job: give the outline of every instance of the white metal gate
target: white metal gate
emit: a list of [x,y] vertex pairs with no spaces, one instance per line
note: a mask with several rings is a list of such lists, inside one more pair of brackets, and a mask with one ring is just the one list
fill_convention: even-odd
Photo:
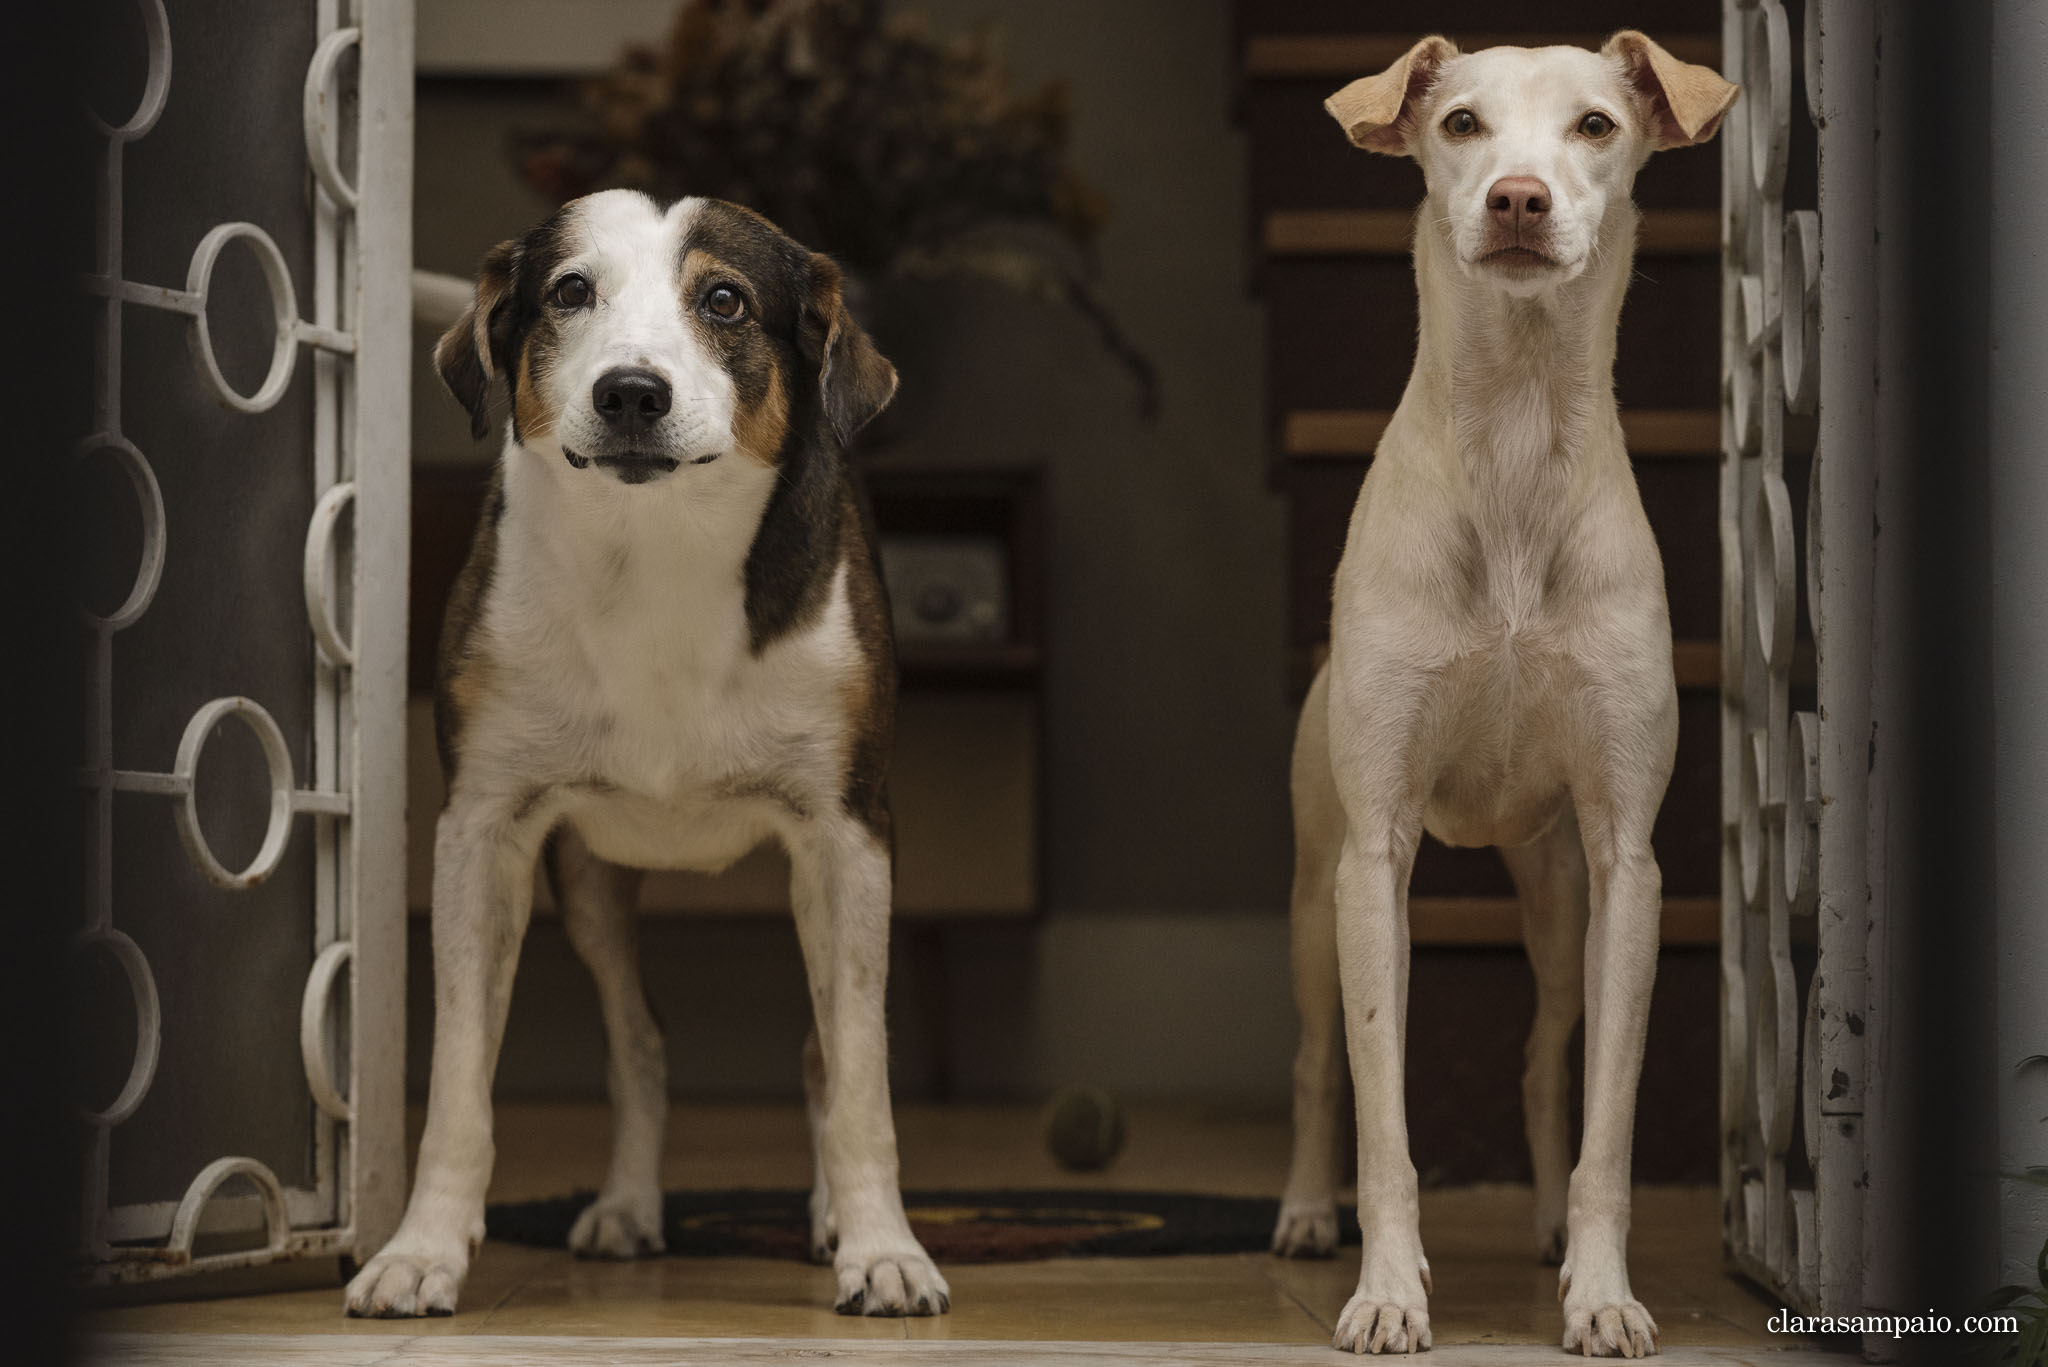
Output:
[[[86,280],[97,318],[94,430],[78,444],[81,460],[113,460],[126,475],[140,508],[141,557],[124,602],[104,615],[89,612],[88,706],[82,781],[88,804],[88,895],[80,952],[110,955],[131,990],[136,1037],[125,1080],[111,1101],[84,1115],[91,1136],[81,1226],[90,1278],[106,1283],[374,1249],[395,1226],[403,1197],[404,651],[409,484],[410,212],[413,17],[411,0],[308,0],[290,19],[312,33],[299,108],[237,110],[242,118],[303,124],[306,222],[291,228],[311,241],[311,287],[302,294],[269,225],[224,221],[197,239],[182,286],[134,278],[130,242],[164,205],[124,203],[124,153],[154,130],[179,89],[173,78],[173,27],[162,0],[136,0],[147,48],[146,81],[134,112],[118,124],[93,116],[103,145],[94,272]],[[246,1019],[240,1028],[298,1040],[305,1093],[280,1103],[311,1113],[307,1180],[282,1179],[263,1159],[230,1152],[198,1167],[177,1199],[115,1198],[114,1134],[149,1098],[167,1028],[157,966],[119,922],[138,910],[116,892],[135,885],[133,841],[116,838],[119,794],[146,799],[130,833],[152,820],[173,822],[184,853],[210,886],[244,898],[310,843],[310,897],[294,910],[313,922],[297,1019]],[[127,703],[117,703],[116,639],[152,611],[168,564],[236,543],[238,509],[211,510],[181,526],[167,513],[162,461],[124,432],[124,405],[154,386],[194,385],[242,422],[270,411],[309,368],[311,429],[290,433],[295,449],[260,453],[273,460],[312,463],[299,579],[221,587],[303,601],[305,629],[285,650],[311,652],[311,698],[241,697],[234,677],[213,677],[207,660],[171,662],[206,694],[172,753],[119,753]],[[254,733],[269,772],[268,821],[252,860],[237,869],[223,863],[204,830],[197,778],[209,737],[230,720]],[[217,355],[208,293],[227,251],[252,252],[268,287],[274,336],[267,373],[254,388],[232,384]],[[123,369],[133,327],[160,327],[145,310],[174,315],[186,332],[192,371]],[[264,2],[179,8],[180,21],[260,29],[280,16]],[[243,984],[187,969],[186,994],[237,995]],[[206,1237],[256,1230],[261,1242],[211,1252]],[[273,714],[285,700],[311,733],[289,738]],[[194,140],[201,157],[232,130],[217,129]],[[130,680],[124,698],[147,696],[154,680]],[[180,451],[185,462],[217,460],[225,451]],[[212,1199],[230,1181],[256,1194]],[[294,749],[311,756],[295,773]]]
[[[1724,73],[1745,89],[1724,130],[1723,457],[1720,507],[1723,572],[1722,1178],[1725,1246],[1734,1263],[1789,1304],[1810,1313],[1860,1313],[1868,1303],[1865,1248],[1870,1179],[1865,1120],[1873,1088],[1870,1039],[1884,1005],[1870,986],[1869,939],[1881,909],[1872,902],[1867,823],[1883,810],[1876,738],[1871,727],[1874,458],[1872,203],[1875,180],[1875,21],[1867,0],[1804,0],[1796,32],[1782,0],[1724,0]],[[1796,481],[1787,481],[1787,428],[1814,434],[1803,530],[1794,517]],[[1788,174],[1818,182],[1818,209],[1786,209]],[[1799,608],[1803,589],[1814,667],[1808,675]]]

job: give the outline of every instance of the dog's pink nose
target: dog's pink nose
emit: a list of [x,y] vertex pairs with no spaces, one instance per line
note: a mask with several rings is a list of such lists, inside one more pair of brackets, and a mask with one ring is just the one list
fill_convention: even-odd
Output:
[[1490,188],[1487,198],[1488,213],[1499,226],[1512,230],[1537,226],[1550,209],[1550,198],[1547,185],[1539,179],[1528,176],[1509,176],[1497,180]]

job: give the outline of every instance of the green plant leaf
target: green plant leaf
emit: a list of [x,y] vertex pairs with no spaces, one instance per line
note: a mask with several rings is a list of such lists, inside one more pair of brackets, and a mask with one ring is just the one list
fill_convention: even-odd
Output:
[[2048,1318],[2037,1318],[2025,1327],[2019,1336],[2013,1360],[2022,1367],[2041,1367],[2048,1362]]
[[1984,1309],[1989,1310],[1999,1310],[2024,1297],[2034,1294],[2031,1288],[2015,1284],[2008,1284],[1995,1289],[1984,1301]]

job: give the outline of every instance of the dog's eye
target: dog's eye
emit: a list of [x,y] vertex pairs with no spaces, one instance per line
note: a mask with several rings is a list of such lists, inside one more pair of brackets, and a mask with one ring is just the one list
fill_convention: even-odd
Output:
[[1464,137],[1475,133],[1478,128],[1478,122],[1475,115],[1468,109],[1459,108],[1453,111],[1443,120],[1442,127],[1450,135],[1456,137]]
[[738,291],[727,285],[718,285],[710,289],[704,296],[703,307],[720,320],[730,322],[738,321],[746,315],[745,303]]
[[551,294],[552,301],[559,307],[573,309],[582,307],[590,301],[593,293],[589,281],[579,274],[564,275],[555,285]]
[[1578,132],[1591,139],[1597,140],[1605,138],[1614,130],[1615,125],[1609,117],[1597,111],[1585,114],[1578,126]]

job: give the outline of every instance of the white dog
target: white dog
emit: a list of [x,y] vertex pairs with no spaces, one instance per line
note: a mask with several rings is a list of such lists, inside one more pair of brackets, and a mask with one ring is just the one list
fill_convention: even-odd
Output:
[[451,601],[441,644],[435,717],[450,794],[437,826],[433,896],[435,1034],[427,1120],[412,1197],[399,1231],[348,1286],[350,1313],[384,1316],[450,1314],[483,1228],[493,1153],[490,1088],[538,859],[545,860],[569,937],[596,977],[608,1037],[615,1122],[611,1171],[568,1237],[577,1253],[626,1258],[663,1249],[659,1168],[667,1103],[663,1046],[640,983],[631,915],[639,868],[719,869],[765,839],[779,839],[792,857],[792,899],[817,1021],[803,1058],[817,1166],[812,1201],[812,1251],[834,1265],[841,1313],[934,1314],[949,1308],[949,1288],[913,1235],[901,1204],[886,1074],[883,1005],[891,895],[890,816],[884,784],[896,683],[887,606],[844,447],[893,396],[897,377],[844,308],[838,270],[747,209],[696,198],[667,205],[618,190],[578,200],[484,260],[471,310],[438,344],[438,368],[482,438],[498,381],[509,391],[509,426],[486,509]]
[[[1631,181],[1651,152],[1711,138],[1737,89],[1631,30],[1599,50],[1494,48],[1465,56],[1442,37],[1425,38],[1384,73],[1353,82],[1326,103],[1356,146],[1418,159],[1428,188],[1413,234],[1421,325],[1415,368],[1357,500],[1334,587],[1331,654],[1304,703],[1292,770],[1298,858],[1293,899],[1294,978],[1304,1034],[1295,1066],[1296,1152],[1273,1247],[1282,1254],[1318,1255],[1334,1248],[1340,1002],[1357,1103],[1361,1276],[1334,1334],[1338,1349],[1376,1353],[1429,1347],[1428,1281],[1403,1104],[1409,876],[1423,830],[1452,845],[1498,845],[1516,881],[1539,995],[1523,1084],[1541,1255],[1559,1260],[1566,1349],[1634,1356],[1656,1350],[1656,1324],[1631,1292],[1626,1265],[1634,1102],[1659,941],[1661,885],[1649,838],[1671,771],[1678,723],[1661,560],[1632,475],[1613,396],[1612,363],[1638,223]],[[1587,1018],[1583,1149],[1571,1169],[1565,1052],[1584,997]]]

